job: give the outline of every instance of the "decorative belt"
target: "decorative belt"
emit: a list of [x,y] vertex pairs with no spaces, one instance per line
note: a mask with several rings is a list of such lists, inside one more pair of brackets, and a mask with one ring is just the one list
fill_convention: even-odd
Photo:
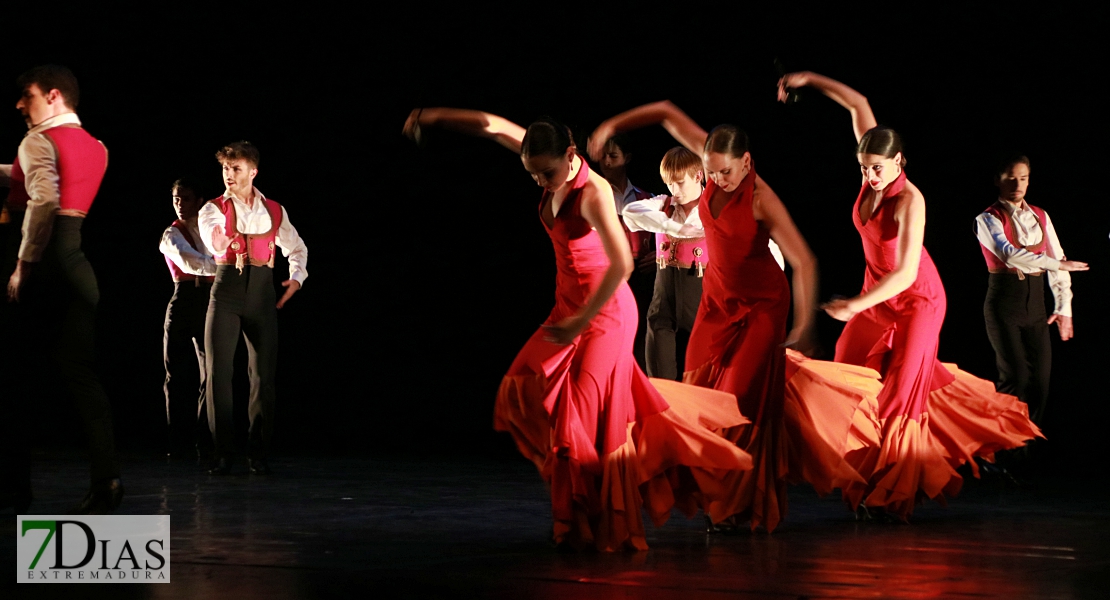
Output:
[[[703,263],[696,261],[690,264],[683,264],[677,260],[678,243],[669,240],[661,244],[659,253],[656,260],[659,270],[663,270],[669,266],[681,268],[696,268],[698,278],[703,277],[705,267]],[[692,251],[696,259],[704,253],[700,247],[694,247]]]
[[74,217],[85,218],[88,212],[75,209],[62,209],[60,208],[55,210],[55,215],[60,216],[67,216]]

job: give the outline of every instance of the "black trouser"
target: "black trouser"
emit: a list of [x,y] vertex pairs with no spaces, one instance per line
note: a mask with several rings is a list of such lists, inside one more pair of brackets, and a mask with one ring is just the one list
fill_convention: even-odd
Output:
[[205,322],[211,295],[212,283],[200,279],[175,283],[175,292],[168,305],[165,318],[163,345],[166,376],[164,385],[167,427],[167,447],[171,453],[183,452],[193,446],[202,456],[210,453],[212,444],[208,426],[208,417],[206,405],[207,369],[205,357]]
[[698,277],[696,269],[667,267],[657,272],[652,300],[647,313],[646,351],[647,375],[661,379],[680,380],[684,369],[685,346],[693,326],[702,293],[702,278]]
[[1044,299],[1044,276],[1026,276],[1023,280],[1013,273],[992,273],[989,277],[989,285],[984,307],[987,334],[995,351],[999,379],[996,385],[997,391],[1014,395],[1028,404],[1032,420],[1041,426],[1048,394],[1051,365],[1051,344]]
[[26,317],[26,329],[20,333],[19,349],[26,349],[26,364],[29,368],[18,376],[34,376],[31,385],[45,384],[54,374],[42,370],[53,360],[61,382],[72,397],[89,444],[91,463],[91,479],[95,481],[119,477],[119,468],[114,441],[114,431],[110,403],[96,372],[95,321],[99,292],[96,276],[81,248],[81,227],[84,219],[78,217],[56,216],[52,236],[40,262],[34,265],[21,294],[21,309]]
[[278,334],[276,303],[272,268],[248,266],[240,273],[234,266],[220,265],[216,274],[207,315],[205,334],[205,347],[208,378],[208,417],[217,455],[226,458],[236,453],[233,417],[233,366],[236,347],[241,332],[246,341],[248,352],[248,374],[250,385],[248,412],[250,420],[249,439],[249,457],[256,459],[266,458],[272,437],[276,399],[275,380]]
[[633,348],[633,356],[640,368],[646,371],[646,330],[644,326],[648,307],[651,302],[655,277],[654,271],[643,272],[639,270],[637,265],[637,269],[632,273],[628,281],[629,286],[636,301],[638,314],[636,336]]

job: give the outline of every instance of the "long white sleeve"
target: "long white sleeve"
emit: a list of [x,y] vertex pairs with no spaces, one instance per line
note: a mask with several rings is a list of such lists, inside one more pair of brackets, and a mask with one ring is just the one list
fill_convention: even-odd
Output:
[[986,213],[982,213],[976,219],[976,235],[980,243],[1009,267],[1016,268],[1025,272],[1031,272],[1039,270],[1054,271],[1059,270],[1059,260],[1047,254],[1036,254],[1011,244],[1004,233],[1001,221],[993,215]]
[[286,210],[282,206],[282,221],[276,236],[276,243],[282,250],[284,256],[289,260],[289,278],[302,284],[308,275],[307,270],[308,251],[306,245],[290,221]]
[[29,197],[22,227],[22,240],[18,255],[19,259],[31,263],[39,262],[52,234],[55,212],[60,205],[59,175],[57,169],[57,156],[55,146],[40,132],[28,134],[20,145],[18,152],[20,165],[25,177],[24,185]]
[[176,227],[170,226],[164,232],[158,249],[184,272],[200,276],[214,276],[216,269],[216,265],[212,257],[193,248],[186,238]]
[[223,229],[225,225],[225,217],[217,205],[213,202],[208,202],[200,210],[198,216],[198,227],[202,243],[212,256],[224,254],[227,249],[226,238],[223,244],[215,244],[214,239],[214,233],[226,235]]
[[[1054,297],[1055,305],[1054,314],[1072,317],[1071,304],[1073,294],[1071,290],[1071,277],[1069,272],[1060,270],[1048,271],[1048,282]],[[1047,249],[1046,253],[1056,260],[1067,260],[1061,246],[1050,217],[1046,213],[1044,227],[1047,240]]]
[[668,196],[660,195],[646,199],[628,203],[622,211],[622,216],[627,227],[631,232],[642,231],[659,233],[676,234],[681,228],[681,224],[668,217],[662,209]]

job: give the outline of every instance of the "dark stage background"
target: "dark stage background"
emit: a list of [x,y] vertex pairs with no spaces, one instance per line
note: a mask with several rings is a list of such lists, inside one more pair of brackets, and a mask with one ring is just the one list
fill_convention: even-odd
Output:
[[[71,66],[82,84],[80,114],[86,128],[109,147],[111,167],[85,228],[86,247],[102,290],[100,353],[123,447],[155,449],[162,416],[161,322],[172,287],[156,243],[172,220],[169,184],[184,173],[201,178],[211,198],[223,191],[214,151],[229,140],[250,139],[263,151],[257,187],[283,204],[310,249],[309,280],[280,316],[278,446],[289,452],[513,453],[510,441],[491,430],[492,403],[501,375],[552,304],[554,269],[550,245],[535,213],[540,193],[512,154],[492,143],[434,130],[421,151],[399,135],[411,107],[443,105],[483,109],[523,123],[545,114],[566,121],[584,138],[602,119],[641,103],[669,97],[706,128],[729,121],[750,132],[757,169],[781,196],[821,261],[822,298],[859,291],[864,259],[849,215],[860,181],[847,112],[811,91],[791,108],[776,104],[773,59],[838,78],[868,95],[880,122],[899,129],[907,143],[908,173],[928,199],[927,243],[950,297],[940,358],[988,379],[996,374],[981,315],[987,276],[973,232],[973,218],[995,198],[991,170],[1000,153],[1022,150],[1033,159],[1030,200],[1049,210],[1069,257],[1090,262],[1092,271],[1074,276],[1077,339],[1055,344],[1053,391],[1047,432],[1060,459],[1100,448],[1106,419],[1105,344],[1110,328],[1103,301],[1108,290],[1107,117],[1100,81],[1107,69],[1103,16],[1075,14],[1062,7],[1017,13],[1012,8],[896,13],[862,3],[812,12],[795,5],[764,13],[749,5],[664,11],[629,3],[601,6],[544,4],[496,14],[415,3],[375,15],[340,12],[322,4],[308,14],[228,5],[212,10],[161,5],[162,14],[108,14],[89,8],[57,14],[47,35],[39,32],[45,14],[17,15],[1,78],[11,82],[27,67],[50,61]],[[631,180],[654,193],[665,191],[656,169],[663,151],[676,144],[659,127],[634,133]],[[0,160],[10,161],[26,128],[16,110],[0,111]],[[841,324],[821,317],[821,340],[830,355]],[[50,443],[76,433],[70,420],[60,415]],[[46,402],[44,413],[66,413]]]

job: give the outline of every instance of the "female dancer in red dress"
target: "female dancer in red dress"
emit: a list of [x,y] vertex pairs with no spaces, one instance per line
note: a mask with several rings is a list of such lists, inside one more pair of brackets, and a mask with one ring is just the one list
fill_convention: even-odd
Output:
[[837,343],[835,361],[875,368],[881,373],[883,386],[878,401],[879,444],[872,452],[860,452],[852,463],[869,481],[843,490],[852,509],[877,510],[900,520],[907,520],[917,500],[924,497],[940,500],[959,491],[962,480],[954,468],[980,455],[989,459],[997,450],[1017,447],[1041,433],[1029,419],[1027,407],[1013,396],[996,393],[992,384],[937,361],[939,335],[946,309],[946,294],[935,266],[924,246],[925,201],[921,191],[906,179],[900,137],[891,129],[878,126],[866,98],[848,86],[815,73],[804,72],[785,75],[779,82],[779,100],[785,100],[790,89],[812,86],[851,111],[863,184],[853,209],[853,221],[862,238],[866,262],[863,292],[854,298],[832,300],[823,307],[831,317],[848,322]]
[[555,544],[578,549],[591,546],[608,551],[624,548],[647,549],[640,508],[645,504],[657,525],[662,525],[675,505],[692,516],[702,498],[712,501],[722,494],[718,480],[730,473],[751,468],[751,457],[711,431],[744,423],[732,396],[654,379],[655,388],[634,362],[632,350],[638,319],[634,298],[625,282],[632,269],[632,257],[615,211],[611,186],[578,155],[568,129],[550,120],[539,120],[526,129],[495,115],[468,110],[432,108],[413,111],[403,131],[412,137],[423,127],[438,126],[490,138],[518,154],[536,183],[544,188],[539,216],[554,245],[557,266],[556,305],[542,327],[526,343],[500,385],[495,410],[495,429],[511,433],[522,453],[534,462],[551,488]]
[[[711,261],[704,277],[702,298],[688,345],[684,382],[736,394],[740,412],[753,422],[724,431],[727,437],[755,458],[754,470],[735,474],[724,482],[730,491],[728,500],[709,504],[709,517],[730,527],[749,520],[753,530],[760,526],[771,532],[786,513],[786,482],[807,480],[822,494],[860,479],[841,457],[865,443],[852,441],[860,406],[877,391],[876,374],[809,361],[795,352],[788,362],[785,347],[811,348],[817,278],[816,260],[780,199],[754,170],[745,132],[726,124],[707,133],[676,106],[667,101],[641,106],[604,121],[590,138],[589,153],[598,156],[608,138],[619,132],[659,122],[682,145],[702,156],[708,181],[699,205]],[[768,248],[768,236],[776,241],[793,271],[794,319],[792,331],[786,331],[791,291],[784,274]],[[796,402],[800,388],[826,402],[814,402],[807,408]]]

